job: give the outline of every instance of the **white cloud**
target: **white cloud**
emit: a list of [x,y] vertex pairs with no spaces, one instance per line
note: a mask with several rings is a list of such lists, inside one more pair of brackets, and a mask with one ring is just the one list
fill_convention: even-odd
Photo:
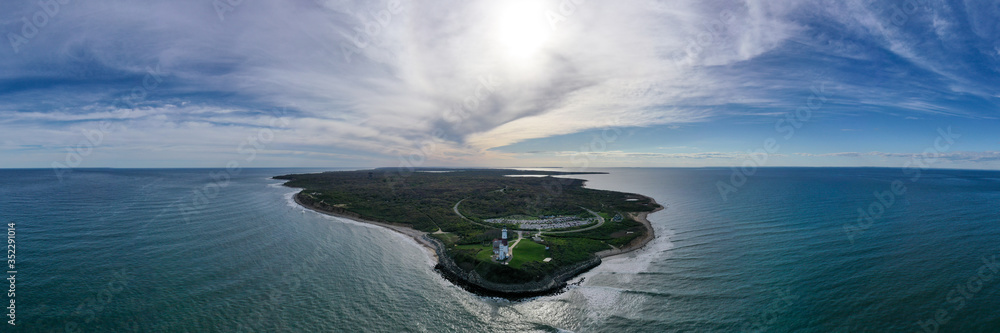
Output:
[[1000,152],[996,151],[968,152],[970,151],[948,152],[942,152],[935,154],[911,153],[899,153],[879,152],[844,152],[820,154],[798,153],[795,155],[811,157],[846,157],[855,158],[868,156],[886,158],[916,159],[927,160],[939,158],[950,161],[979,162],[1000,161]]
[[[815,73],[830,64],[817,55],[875,62],[883,55],[866,49],[867,41],[944,78],[953,91],[980,94],[990,88],[979,88],[937,52],[925,52],[922,39],[885,21],[866,1],[806,3],[797,1],[673,1],[585,2],[574,7],[554,29],[543,24],[533,32],[496,15],[518,1],[402,1],[400,11],[391,14],[383,2],[339,0],[304,2],[244,2],[220,20],[209,1],[155,1],[140,3],[125,0],[94,3],[72,2],[17,55],[1,47],[0,83],[37,85],[43,88],[9,91],[0,122],[15,128],[0,134],[3,145],[59,147],[78,142],[80,130],[106,118],[129,122],[131,130],[109,136],[107,147],[164,147],[191,149],[201,144],[237,143],[270,122],[262,110],[285,106],[293,111],[274,142],[281,152],[341,158],[380,158],[394,164],[396,156],[425,151],[431,160],[461,163],[499,155],[489,149],[534,139],[595,129],[666,125],[670,128],[736,115],[780,116],[803,104],[811,81],[833,81],[829,89],[841,105],[883,108],[903,108],[922,113],[971,116],[972,110],[956,110],[926,99],[894,95],[897,87],[868,87],[838,73]],[[119,120],[108,103],[142,84],[143,76],[149,66],[160,66],[164,85],[149,91],[138,109]],[[939,37],[953,32],[954,18],[946,8],[933,10],[932,20],[913,14],[909,25],[935,28]],[[847,27],[845,32],[878,36],[870,41],[836,37],[810,23],[815,16],[817,22],[835,21]],[[559,0],[533,2],[541,7],[524,13],[523,23],[546,19],[546,11],[559,12]],[[37,10],[31,3],[0,16],[10,27],[21,12]],[[722,158],[707,152],[702,155],[629,155],[654,158]],[[784,59],[811,60],[808,66],[768,58],[777,49],[788,53]],[[986,21],[977,21],[977,33],[989,33]],[[457,114],[451,110],[465,102],[470,108]],[[509,46],[527,48],[512,57]],[[737,103],[754,109],[720,107]]]

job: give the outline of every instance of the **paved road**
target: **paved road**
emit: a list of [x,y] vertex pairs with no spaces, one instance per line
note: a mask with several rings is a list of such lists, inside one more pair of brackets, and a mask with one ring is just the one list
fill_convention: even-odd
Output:
[[459,205],[463,201],[467,199],[462,199],[455,204],[453,208],[454,213],[463,219],[471,223],[482,226],[490,228],[492,228],[492,226],[482,224],[469,219],[460,213],[458,209]]
[[517,231],[518,237],[518,239],[512,244],[508,247],[508,251],[509,249],[510,253],[508,253],[509,258],[514,256],[512,255],[514,247],[520,242],[523,237],[522,236],[521,231]]

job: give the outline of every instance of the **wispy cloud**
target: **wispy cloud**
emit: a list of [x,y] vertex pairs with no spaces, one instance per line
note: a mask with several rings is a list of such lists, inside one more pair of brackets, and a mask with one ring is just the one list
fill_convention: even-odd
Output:
[[1000,151],[984,151],[978,152],[961,151],[957,152],[942,152],[933,154],[913,153],[864,152],[844,152],[820,154],[802,153],[796,153],[794,155],[810,157],[845,157],[854,158],[870,156],[874,157],[887,158],[912,159],[932,159],[940,158],[946,160],[960,162],[979,162],[1000,161]]
[[[560,12],[559,1],[477,1],[401,2],[326,1],[242,3],[221,20],[209,1],[156,1],[140,3],[124,1],[70,2],[17,52],[0,46],[0,111],[3,147],[46,154],[78,142],[81,132],[106,120],[129,125],[107,138],[102,150],[157,146],[198,154],[197,145],[239,141],[268,122],[268,110],[285,108],[288,124],[276,135],[273,154],[299,153],[333,161],[357,159],[385,164],[418,150],[434,162],[469,163],[493,155],[489,149],[531,140],[596,129],[662,126],[670,128],[737,117],[769,118],[800,108],[811,84],[825,81],[830,101],[817,118],[878,112],[901,114],[909,119],[928,114],[976,118],[989,115],[981,108],[955,107],[967,101],[996,106],[998,45],[987,43],[1000,37],[989,19],[990,8],[967,3],[962,9],[934,2],[909,13],[902,25],[881,8],[888,3],[772,1],[586,2]],[[164,83],[137,100],[136,108],[123,118],[121,101],[140,85],[151,66],[159,69]],[[20,32],[23,17],[39,9],[33,4],[7,4],[0,23],[5,32]],[[710,159],[715,152],[698,155],[632,155],[632,157]],[[953,41],[972,38],[971,51],[957,51]],[[553,12],[563,19],[550,22]]]
[[[542,154],[567,157],[572,156],[586,156],[592,158],[596,158],[612,160],[622,158],[657,159],[697,159],[695,160],[710,159],[735,160],[750,158],[752,155],[741,152],[708,152],[686,153],[661,153],[639,152],[610,151],[598,152],[560,151],[548,152],[536,151],[535,154]],[[771,154],[770,157],[785,157],[785,154]]]

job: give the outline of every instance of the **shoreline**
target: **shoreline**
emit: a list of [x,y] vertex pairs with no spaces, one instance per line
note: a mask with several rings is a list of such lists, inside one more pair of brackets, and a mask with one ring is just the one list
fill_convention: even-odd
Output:
[[651,198],[643,195],[635,194],[648,199],[659,207],[649,212],[627,213],[631,217],[645,226],[647,230],[646,236],[634,240],[624,247],[596,252],[591,260],[566,267],[544,281],[533,282],[520,284],[502,284],[486,281],[474,272],[465,272],[458,268],[446,254],[445,246],[437,240],[430,237],[428,233],[403,225],[367,220],[359,217],[322,210],[306,204],[299,200],[300,191],[292,194],[294,202],[300,206],[313,211],[330,216],[349,219],[356,222],[370,224],[383,227],[409,237],[428,250],[435,263],[434,268],[448,281],[476,295],[492,297],[502,297],[510,299],[519,299],[556,294],[562,291],[570,280],[600,265],[603,258],[626,254],[643,248],[655,238],[655,231],[646,216],[666,208]]
[[647,217],[649,215],[660,211],[666,209],[665,205],[660,204],[650,197],[644,195],[632,193],[649,199],[652,203],[657,205],[659,207],[652,211],[646,212],[632,212],[628,213],[633,219],[643,224],[648,231],[644,237],[632,241],[624,247],[617,249],[606,250],[597,252],[596,255],[602,259],[625,254],[639,250],[643,248],[656,237],[654,229]]
[[298,192],[292,195],[294,201],[301,207],[326,215],[336,217],[349,219],[356,222],[370,224],[386,228],[411,238],[430,251],[430,255],[433,257],[435,262],[440,262],[440,259],[437,254],[435,246],[422,237],[427,233],[405,226],[382,222],[371,221],[352,216],[325,211],[305,204],[298,199],[298,194],[302,192]]

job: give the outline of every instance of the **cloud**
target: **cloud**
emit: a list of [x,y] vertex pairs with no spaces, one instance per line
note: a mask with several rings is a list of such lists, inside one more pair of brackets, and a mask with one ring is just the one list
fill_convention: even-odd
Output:
[[912,159],[918,159],[925,160],[938,158],[955,162],[983,162],[1000,161],[1000,151],[986,151],[978,152],[961,151],[957,152],[943,152],[934,154],[912,153],[867,152],[844,152],[820,154],[800,153],[794,155],[810,157],[843,157],[856,158],[868,156],[887,158]]
[[[462,164],[493,156],[491,148],[588,130],[662,126],[669,128],[736,117],[765,117],[783,114],[805,105],[812,88],[822,86],[829,101],[818,116],[872,112],[982,117],[982,108],[955,108],[964,99],[994,98],[996,69],[976,67],[962,47],[949,44],[966,22],[979,39],[997,40],[987,8],[961,13],[937,3],[906,14],[906,24],[896,24],[885,3],[770,1],[587,2],[561,9],[559,1],[479,1],[399,2],[328,0],[285,2],[243,2],[223,14],[203,1],[137,1],[69,2],[23,45],[0,48],[0,114],[5,146],[44,155],[79,141],[83,130],[97,126],[101,120],[129,123],[129,130],[109,135],[103,148],[168,147],[179,155],[203,153],[198,145],[237,142],[268,126],[270,110],[283,109],[287,125],[276,130],[273,154],[299,153],[324,158],[396,163],[398,156],[422,155],[421,160]],[[37,4],[13,4],[0,18],[5,31],[21,32],[21,17],[38,11]],[[706,152],[693,155],[635,155],[631,157],[709,159],[723,153]],[[150,68],[156,68],[163,83],[146,89]],[[125,98],[136,105],[126,118],[116,117]],[[996,45],[973,45],[981,51],[996,52]],[[514,21],[500,13],[515,12]]]
[[686,146],[675,146],[673,147],[656,147],[656,149],[663,150],[671,150],[680,149],[695,150],[700,149],[696,147]]
[[[526,140],[602,127],[610,123],[626,127],[699,121],[708,116],[703,111],[669,107],[688,98],[701,98],[709,93],[683,88],[676,80],[684,69],[706,63],[720,65],[745,60],[778,45],[788,24],[775,21],[768,6],[754,5],[736,9],[732,16],[719,18],[714,8],[690,4],[666,9],[639,4],[582,4],[555,29],[534,33],[551,35],[551,42],[528,60],[513,61],[491,40],[495,30],[512,28],[492,25],[499,3],[454,1],[437,3],[404,2],[397,10],[378,3],[340,1],[285,3],[244,3],[218,20],[212,7],[202,2],[160,2],[145,4],[122,2],[65,5],[50,25],[31,40],[6,68],[8,83],[42,75],[53,89],[75,79],[93,82],[95,73],[113,79],[105,85],[87,85],[68,95],[76,104],[54,105],[52,111],[40,112],[29,91],[8,91],[18,111],[8,121],[77,121],[109,118],[109,114],[74,112],[80,108],[94,108],[139,85],[147,66],[162,68],[166,84],[142,100],[151,104],[173,101],[251,110],[263,106],[290,106],[301,113],[303,130],[310,132],[326,125],[333,146],[356,146],[342,136],[360,137],[372,141],[371,148],[386,154],[419,147],[419,142],[440,131],[451,148],[482,150]],[[657,50],[679,48],[713,19],[723,24],[703,50],[686,54],[691,63],[677,64],[675,59],[662,57]],[[198,117],[188,108],[159,113],[172,120]],[[558,9],[554,1],[531,15],[537,20]],[[483,81],[500,83],[481,90]],[[148,116],[138,111],[132,117]]]
[[[686,153],[662,153],[640,152],[608,151],[590,152],[568,151],[562,151],[546,152],[536,151],[535,154],[544,154],[562,157],[583,156],[593,159],[596,158],[611,160],[624,158],[641,159],[693,159],[700,160],[709,159],[732,160],[740,160],[750,158],[749,154],[741,152],[708,152]],[[769,157],[785,157],[788,155],[782,154],[770,154]]]

